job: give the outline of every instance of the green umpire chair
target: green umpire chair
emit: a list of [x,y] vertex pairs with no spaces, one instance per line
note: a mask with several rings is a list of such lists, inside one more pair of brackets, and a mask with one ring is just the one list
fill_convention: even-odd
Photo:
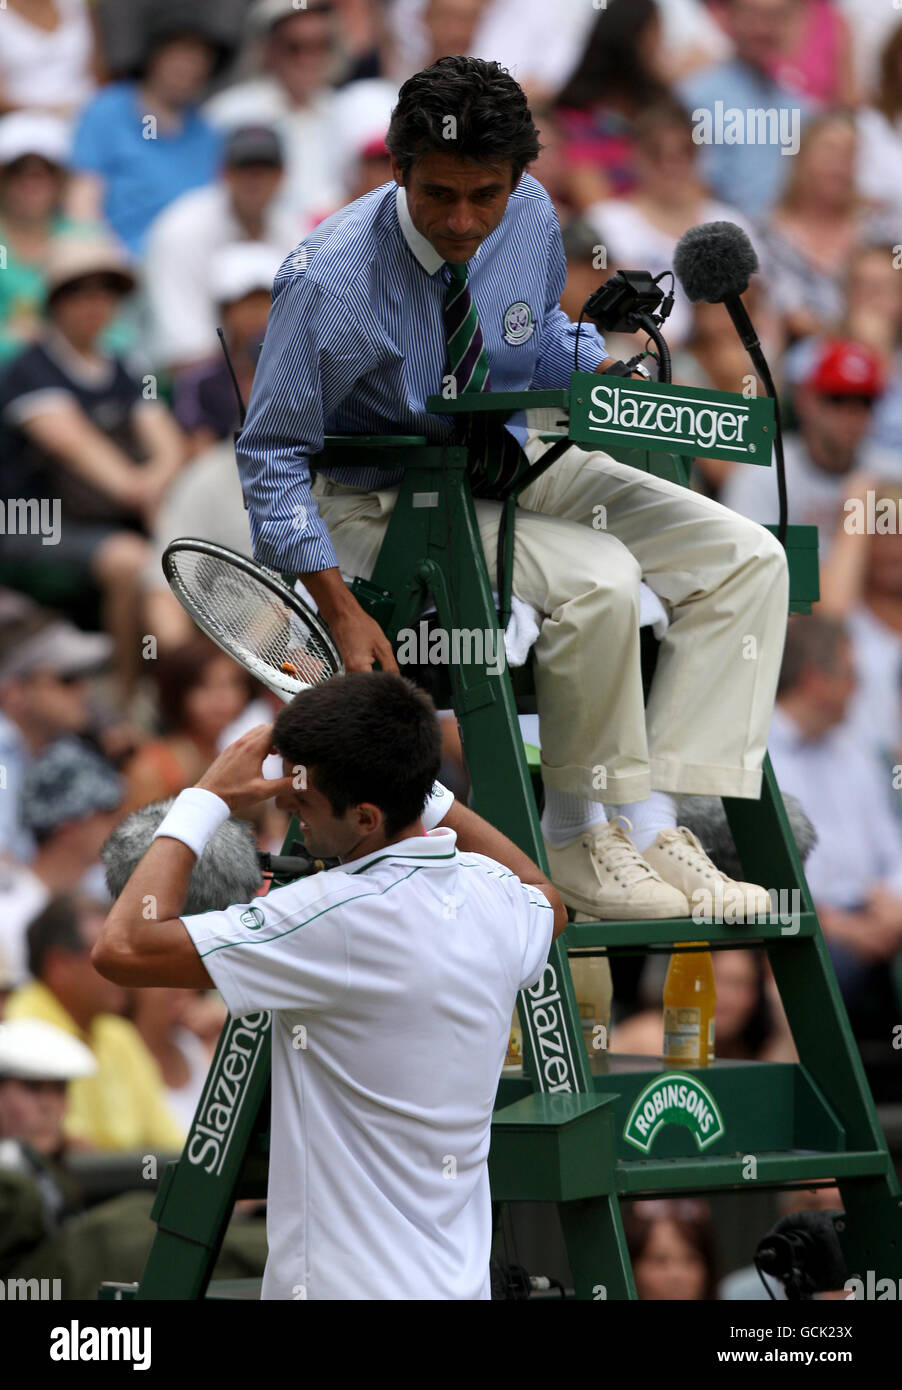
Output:
[[[493,1120],[490,1174],[494,1203],[556,1203],[577,1298],[636,1298],[620,1210],[621,1200],[690,1193],[708,1194],[838,1184],[845,1212],[835,1223],[849,1275],[902,1278],[902,1198],[770,763],[765,757],[761,800],[723,799],[744,878],[787,894],[797,907],[789,924],[776,912],[747,925],[671,920],[573,922],[553,945],[542,978],[518,1000],[523,1036],[523,1074],[501,1077]],[[665,451],[639,428],[614,440],[595,431],[587,407],[599,377],[574,373],[571,389],[429,400],[429,409],[444,416],[488,412],[500,419],[531,406],[560,412],[543,458],[523,470],[505,501],[499,545],[499,619],[477,528],[465,444],[438,445],[417,436],[328,437],[317,466],[361,465],[405,472],[373,575],[353,585],[358,599],[393,641],[433,603],[440,628],[485,631],[503,625],[509,612],[517,494],[570,444],[606,449],[617,459],[688,486],[691,458],[705,448],[687,438]],[[704,935],[713,951],[757,946],[767,951],[800,1060],[795,1064],[725,1061],[676,1071],[657,1058],[614,1056],[602,1045],[587,1049],[573,991],[568,951],[616,956],[665,954]],[[163,1176],[154,1212],[158,1232],[139,1286],[104,1287],[102,1297],[202,1298],[236,1197],[265,1194],[268,1142],[268,1014],[228,1021],[183,1156]],[[547,870],[533,780],[522,739],[510,676],[474,663],[447,668],[447,702],[456,712],[472,786],[471,805]],[[808,527],[787,528],[791,611],[807,613],[818,596],[816,530]],[[773,405],[713,392],[691,392],[717,409],[748,414],[751,443],[746,463],[769,463]],[[226,1130],[211,1134],[206,1112],[215,1086],[238,1054],[242,1081]],[[682,388],[624,381],[620,387],[681,402]]]

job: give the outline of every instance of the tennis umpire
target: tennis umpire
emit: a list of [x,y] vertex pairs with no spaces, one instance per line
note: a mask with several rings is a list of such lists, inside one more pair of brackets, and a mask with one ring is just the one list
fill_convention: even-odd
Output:
[[[328,217],[285,261],[275,280],[271,313],[237,455],[256,558],[266,565],[299,574],[332,632],[347,670],[398,669],[385,635],[354,599],[341,574],[370,577],[403,476],[367,467],[320,469],[311,490],[310,465],[328,433],[405,433],[450,441],[451,421],[426,413],[425,399],[453,381],[457,393],[569,387],[577,328],[558,306],[567,273],[559,226],[546,190],[525,171],[540,147],[523,91],[497,63],[447,56],[403,84],[387,136],[395,179]],[[573,446],[520,496],[512,591],[544,615],[535,650],[545,801],[542,824],[552,878],[569,906],[604,918],[688,916],[692,896],[720,880],[735,921],[769,909],[764,888],[723,878],[687,827],[677,827],[680,794],[757,798],[786,628],[789,579],[784,551],[767,530],[691,490]],[[477,454],[472,483],[482,543],[493,580],[500,506],[491,494],[522,451],[534,463],[546,448],[538,437],[548,412],[530,412],[526,420],[513,418],[489,453]],[[640,578],[661,598],[670,617],[645,708],[639,642]],[[601,372],[613,364],[596,329],[586,325],[580,335],[581,367]]]
[[[181,793],[110,912],[91,959],[102,975],[128,986],[218,987],[232,1015],[270,1008],[273,1012],[271,1152],[267,1224],[269,1255],[262,1288],[265,1299],[488,1299],[491,1226],[488,1157],[491,1115],[517,993],[540,978],[552,940],[566,926],[567,912],[555,890],[521,851],[464,807],[467,827],[481,826],[492,858],[456,848],[457,835],[444,824],[424,834],[421,818],[440,763],[440,726],[428,697],[400,675],[370,671],[334,678],[296,696],[271,726],[259,726],[225,749],[195,786]],[[222,911],[180,917],[196,858],[225,819],[272,795],[299,818],[307,847],[317,856],[341,858],[338,866]],[[284,758],[282,780],[265,781],[260,766],[272,747]],[[144,917],[149,895],[156,899],[157,921]]]

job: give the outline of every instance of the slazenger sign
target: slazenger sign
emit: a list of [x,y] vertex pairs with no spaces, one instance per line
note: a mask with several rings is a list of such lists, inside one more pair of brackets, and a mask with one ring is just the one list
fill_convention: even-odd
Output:
[[677,1072],[669,1072],[656,1078],[640,1093],[631,1110],[624,1131],[624,1140],[647,1154],[659,1130],[667,1123],[682,1125],[694,1135],[699,1150],[703,1150],[724,1134],[725,1128],[717,1103],[707,1088],[696,1078],[688,1074]]
[[575,443],[594,447],[605,446],[670,452],[681,455],[726,458],[769,466],[774,427],[774,405],[768,398],[748,399],[740,395],[660,383],[601,377],[595,374],[578,373],[572,379],[570,414],[570,435]]
[[193,1122],[185,1150],[185,1156],[192,1165],[201,1166],[206,1173],[220,1175],[252,1075],[267,1037],[271,1016],[269,1011],[258,1012],[229,1020],[228,1030],[220,1045]]
[[527,1002],[527,1008],[521,1011],[521,1021],[529,1036],[537,1068],[539,1090],[550,1093],[572,1092],[577,1090],[577,1074],[567,1030],[564,1023],[559,983],[555,967],[549,962],[535,985],[524,992]]

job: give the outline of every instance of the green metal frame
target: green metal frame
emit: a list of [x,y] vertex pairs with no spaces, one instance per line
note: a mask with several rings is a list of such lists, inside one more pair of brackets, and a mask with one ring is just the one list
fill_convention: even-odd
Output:
[[[761,945],[767,951],[799,1055],[798,1065],[717,1062],[695,1074],[722,1117],[723,1134],[703,1149],[683,1124],[666,1124],[654,1142],[655,1155],[638,1153],[624,1137],[630,1108],[650,1082],[665,1074],[657,1060],[586,1055],[567,958],[569,948],[610,955],[670,951],[676,943],[699,938],[700,927],[685,920],[573,923],[552,947],[542,979],[518,1001],[524,1036],[524,1077],[501,1078],[494,1117],[490,1170],[494,1200],[557,1202],[577,1297],[635,1298],[636,1294],[620,1214],[621,1198],[684,1191],[714,1192],[837,1180],[846,1212],[840,1236],[850,1273],[902,1278],[902,1199],[769,759],[765,758],[761,801],[723,798],[745,878],[798,895],[799,914],[787,931],[779,922],[704,925],[712,950]],[[159,1229],[139,1286],[125,1293],[140,1298],[202,1298],[236,1197],[265,1193],[268,1134],[268,1029],[257,1015],[252,1049],[242,1020],[231,1020],[221,1039],[183,1157],[164,1176],[153,1213]],[[486,630],[498,624],[470,491],[463,447],[433,445],[419,437],[374,437],[326,440],[329,466],[350,462],[404,469],[404,479],[372,577],[354,584],[356,595],[392,639],[417,620],[427,595],[433,599],[441,627]],[[469,666],[450,669],[451,693],[472,780],[472,805],[548,871],[531,779],[508,675]],[[787,535],[791,607],[806,612],[818,594],[815,528],[790,527]],[[625,461],[687,485],[690,460],[641,450],[616,452]],[[567,405],[567,391],[498,395],[477,409]],[[208,1107],[238,1069],[244,1066],[225,1134],[212,1131]],[[434,397],[429,407],[451,414],[472,404]],[[123,1297],[123,1289],[110,1286],[101,1296]]]

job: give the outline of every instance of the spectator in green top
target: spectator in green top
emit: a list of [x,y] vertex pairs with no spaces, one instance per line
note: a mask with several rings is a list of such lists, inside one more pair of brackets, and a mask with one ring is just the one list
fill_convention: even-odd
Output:
[[44,265],[53,239],[75,225],[60,212],[69,142],[65,123],[50,114],[21,111],[0,118],[0,243],[4,255],[3,272],[0,276],[0,365],[31,343],[41,327],[45,290]]

